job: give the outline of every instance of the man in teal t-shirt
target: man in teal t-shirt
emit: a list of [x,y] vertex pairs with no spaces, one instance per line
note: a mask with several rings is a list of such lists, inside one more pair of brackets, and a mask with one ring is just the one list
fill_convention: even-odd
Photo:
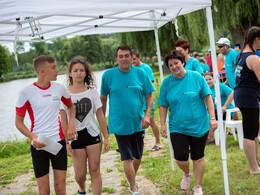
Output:
[[[102,75],[101,90],[101,99],[103,106],[103,111],[105,114],[106,108],[107,96],[109,96],[109,133],[115,134],[119,149],[120,155],[124,165],[124,170],[129,183],[131,192],[137,192],[138,188],[135,179],[136,174],[141,162],[143,151],[143,147],[144,129],[150,126],[150,117],[153,101],[152,92],[155,90],[148,76],[142,69],[132,66],[132,56],[130,46],[119,46],[116,53],[116,60],[119,66],[108,70]],[[143,98],[145,95],[147,111],[144,116],[143,107]]]
[[[138,50],[134,49],[132,51],[132,63],[133,65],[142,69],[147,73],[152,83],[153,82],[154,82],[153,70],[152,69],[149,65],[146,64],[141,62],[141,56]],[[153,132],[155,139],[155,144],[151,149],[151,151],[155,151],[159,150],[162,146],[160,139],[160,135],[159,128],[156,122],[154,117],[155,107],[154,103],[153,101],[153,106],[150,121],[150,126]],[[144,106],[143,110],[146,111],[146,102],[144,97],[143,99]]]
[[229,86],[234,90],[235,86],[236,86],[235,75],[235,70],[236,68],[234,67],[236,60],[237,57],[239,53],[235,50],[231,48],[230,47],[230,41],[226,38],[220,38],[220,39],[217,43],[219,51],[221,54],[225,55],[225,66],[227,81]]

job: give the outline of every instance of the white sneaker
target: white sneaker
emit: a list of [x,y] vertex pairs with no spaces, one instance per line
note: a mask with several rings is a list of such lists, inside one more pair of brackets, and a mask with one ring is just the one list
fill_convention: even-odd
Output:
[[194,193],[193,195],[203,195],[202,187],[200,185],[196,185],[196,187],[195,185],[193,189]]
[[192,173],[190,169],[189,172],[189,173],[187,176],[185,173],[181,182],[181,189],[186,191],[186,189],[187,191],[190,186],[190,178],[192,177]]
[[133,192],[133,194],[131,195],[139,195],[139,193],[137,192]]

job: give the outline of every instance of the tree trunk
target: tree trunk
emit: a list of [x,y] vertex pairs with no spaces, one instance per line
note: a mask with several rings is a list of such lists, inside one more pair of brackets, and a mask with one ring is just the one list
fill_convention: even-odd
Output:
[[244,32],[245,34],[244,30],[238,27],[236,28],[229,28],[229,30],[231,34],[233,41],[234,45],[239,44],[240,44],[241,49],[243,46],[244,36]]

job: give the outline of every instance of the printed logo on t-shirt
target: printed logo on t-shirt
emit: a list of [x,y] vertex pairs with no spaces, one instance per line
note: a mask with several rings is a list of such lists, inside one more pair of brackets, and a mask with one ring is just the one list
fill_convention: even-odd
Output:
[[74,103],[76,110],[76,119],[80,121],[81,122],[82,122],[89,112],[91,110],[92,106],[90,99],[85,97],[86,98],[83,98],[79,101],[75,102],[77,103]]

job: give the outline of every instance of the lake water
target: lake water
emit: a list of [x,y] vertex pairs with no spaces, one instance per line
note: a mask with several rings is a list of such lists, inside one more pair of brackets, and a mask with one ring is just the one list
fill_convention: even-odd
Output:
[[[30,79],[26,79],[16,80],[4,83],[0,83],[0,121],[2,121],[0,125],[0,142],[8,140],[15,140],[24,138],[24,135],[20,133],[20,132],[15,126],[15,107],[18,96],[20,90],[37,80],[37,78],[28,78]],[[97,85],[97,91],[100,92],[101,78],[104,72],[105,71],[95,71],[97,72],[94,72],[96,87]],[[56,83],[57,82],[66,85],[67,81],[67,76],[65,75],[58,75]],[[28,113],[26,113],[25,122],[26,126],[30,129],[31,123],[29,118]]]

